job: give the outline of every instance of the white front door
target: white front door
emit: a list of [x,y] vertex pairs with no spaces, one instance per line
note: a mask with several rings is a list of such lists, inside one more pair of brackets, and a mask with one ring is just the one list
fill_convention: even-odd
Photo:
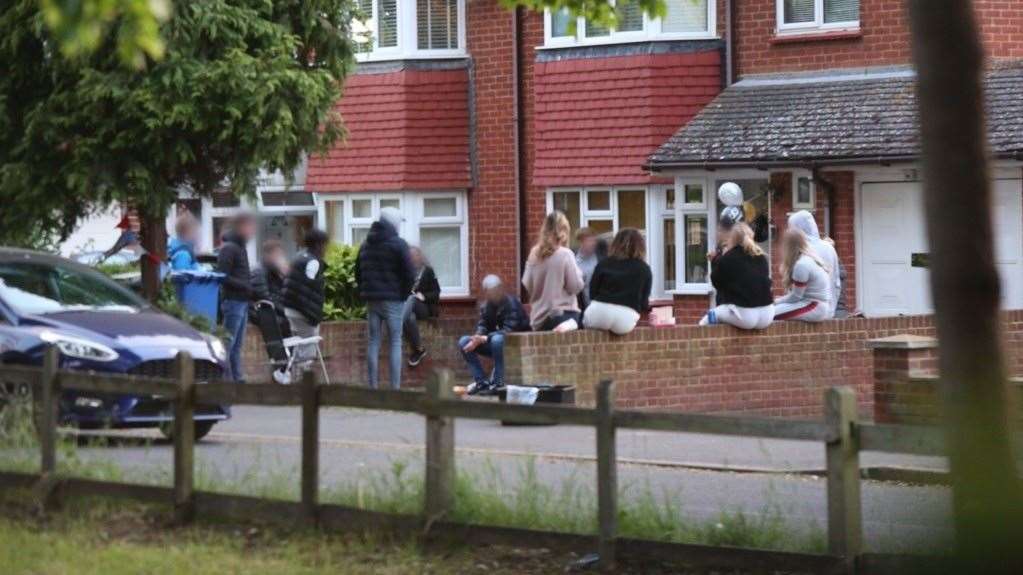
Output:
[[[919,182],[863,183],[860,196],[862,262],[860,298],[862,311],[869,317],[924,314],[932,311],[928,271],[922,265],[928,254],[922,186]],[[994,226],[996,245],[996,261],[1002,281],[1003,307],[1023,308],[1023,191],[1020,180],[997,180],[994,186]],[[961,233],[969,233],[969,223],[965,222]]]

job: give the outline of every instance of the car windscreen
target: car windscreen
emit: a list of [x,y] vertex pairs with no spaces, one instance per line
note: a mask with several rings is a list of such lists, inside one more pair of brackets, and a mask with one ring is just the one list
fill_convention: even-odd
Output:
[[18,314],[23,315],[85,310],[136,311],[145,304],[141,300],[112,281],[99,274],[64,265],[29,261],[0,261],[0,298]]

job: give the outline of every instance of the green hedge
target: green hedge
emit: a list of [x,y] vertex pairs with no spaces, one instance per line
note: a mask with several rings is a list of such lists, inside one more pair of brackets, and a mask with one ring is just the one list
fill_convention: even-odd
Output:
[[325,275],[325,291],[326,299],[324,309],[325,319],[332,320],[350,320],[365,319],[367,315],[365,303],[359,297],[355,276],[355,264],[358,252],[358,247],[333,243],[328,249],[326,256],[326,261],[328,265]]

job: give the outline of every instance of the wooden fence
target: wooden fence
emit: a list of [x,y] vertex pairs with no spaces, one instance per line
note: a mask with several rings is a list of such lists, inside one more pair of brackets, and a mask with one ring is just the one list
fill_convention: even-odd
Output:
[[[1,365],[3,382],[32,385],[41,404],[39,424],[41,463],[40,474],[0,473],[0,486],[34,487],[45,506],[59,498],[84,494],[125,497],[152,502],[172,502],[176,521],[190,523],[197,513],[238,518],[287,518],[327,528],[381,528],[419,532],[434,537],[458,539],[471,529],[473,541],[591,548],[595,543],[603,566],[613,566],[620,555],[679,560],[688,564],[741,569],[769,569],[821,573],[896,573],[923,558],[863,553],[859,454],[862,450],[939,456],[945,449],[941,429],[858,422],[855,392],[845,386],[825,392],[825,420],[811,421],[626,410],[615,410],[612,381],[600,381],[594,409],[552,405],[522,406],[453,398],[450,375],[441,371],[428,382],[426,392],[374,390],[350,386],[317,384],[310,373],[296,386],[218,382],[196,385],[191,357],[182,352],[176,360],[176,378],[163,379],[58,370],[57,350],[49,349],[42,369]],[[717,547],[628,539],[618,536],[616,430],[635,429],[823,442],[827,467],[828,553],[822,555]],[[455,452],[454,418],[591,426],[596,429],[598,528],[596,536],[456,524],[445,519],[454,502]],[[319,503],[319,408],[330,406],[417,413],[426,417],[425,507],[420,517],[395,515]],[[174,402],[173,488],[58,477],[56,454],[59,394],[64,390],[166,397]],[[194,487],[194,409],[197,404],[236,404],[301,407],[301,500],[297,503],[195,491]]]

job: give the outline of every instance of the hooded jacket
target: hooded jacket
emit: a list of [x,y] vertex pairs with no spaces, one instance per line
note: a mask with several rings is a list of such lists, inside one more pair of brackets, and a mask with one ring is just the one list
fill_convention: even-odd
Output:
[[325,296],[325,284],[324,273],[327,267],[325,261],[306,251],[302,251],[292,263],[290,271],[284,282],[282,296],[284,307],[300,312],[311,325],[319,325],[323,319]]
[[410,295],[415,279],[415,271],[410,256],[408,244],[398,234],[394,226],[384,221],[380,220],[373,223],[364,242],[359,250],[355,266],[355,274],[361,298],[366,301],[403,301]]
[[179,238],[172,238],[168,245],[168,257],[171,269],[175,271],[195,270],[199,268],[194,255],[194,247],[192,243]]
[[222,300],[233,300],[248,301],[251,297],[251,283],[248,256],[244,239],[234,232],[229,232],[223,235],[223,241],[218,253],[217,266],[217,271],[225,275],[221,288]]
[[830,317],[834,316],[835,309],[841,296],[841,288],[840,265],[836,250],[831,244],[821,238],[817,224],[811,213],[805,210],[790,214],[788,222],[789,227],[798,229],[806,235],[811,248],[828,268],[828,273],[831,280]]

